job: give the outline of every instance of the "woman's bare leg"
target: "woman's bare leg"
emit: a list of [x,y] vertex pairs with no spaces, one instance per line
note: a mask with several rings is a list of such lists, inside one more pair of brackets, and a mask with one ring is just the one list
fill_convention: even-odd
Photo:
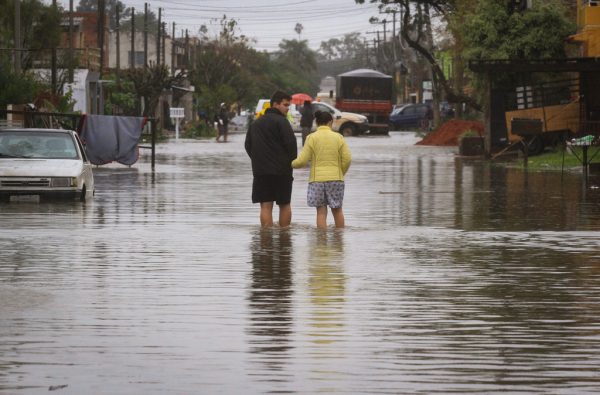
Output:
[[327,228],[326,217],[327,219],[327,206],[316,207],[317,213],[317,220],[316,218],[317,227],[322,229]]
[[331,209],[334,219],[336,228],[344,228],[345,226],[345,220],[343,212],[343,210],[340,206],[340,208],[333,208]]

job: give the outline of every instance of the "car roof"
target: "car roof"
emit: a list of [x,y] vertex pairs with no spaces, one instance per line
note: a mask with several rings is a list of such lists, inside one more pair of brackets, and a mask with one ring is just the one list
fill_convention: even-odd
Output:
[[62,133],[69,133],[73,132],[72,130],[64,129],[59,129],[37,128],[16,128],[10,127],[12,128],[0,128],[0,132],[41,132]]

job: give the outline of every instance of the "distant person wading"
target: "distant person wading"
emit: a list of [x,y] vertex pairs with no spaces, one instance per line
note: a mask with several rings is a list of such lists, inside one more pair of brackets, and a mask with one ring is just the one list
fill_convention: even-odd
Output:
[[217,135],[216,140],[218,143],[223,135],[223,142],[227,142],[229,117],[227,108],[225,103],[221,103],[220,107],[215,117],[215,122],[217,126]]

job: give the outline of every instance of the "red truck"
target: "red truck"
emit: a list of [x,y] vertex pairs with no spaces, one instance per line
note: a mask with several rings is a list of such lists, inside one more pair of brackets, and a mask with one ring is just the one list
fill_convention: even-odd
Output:
[[358,69],[338,75],[336,79],[336,108],[342,111],[358,113],[364,115],[368,118],[370,129],[370,134],[388,134],[389,130],[389,115],[392,110],[393,84],[393,77],[374,70],[368,69]]

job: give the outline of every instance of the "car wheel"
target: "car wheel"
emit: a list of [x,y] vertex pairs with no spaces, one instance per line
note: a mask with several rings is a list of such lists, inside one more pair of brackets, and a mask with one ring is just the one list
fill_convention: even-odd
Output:
[[527,145],[527,151],[528,155],[538,155],[542,153],[544,149],[544,142],[541,136],[533,136],[533,137],[529,139],[526,141]]
[[350,123],[344,123],[340,129],[340,133],[344,136],[353,136],[357,135],[357,131],[356,126]]

